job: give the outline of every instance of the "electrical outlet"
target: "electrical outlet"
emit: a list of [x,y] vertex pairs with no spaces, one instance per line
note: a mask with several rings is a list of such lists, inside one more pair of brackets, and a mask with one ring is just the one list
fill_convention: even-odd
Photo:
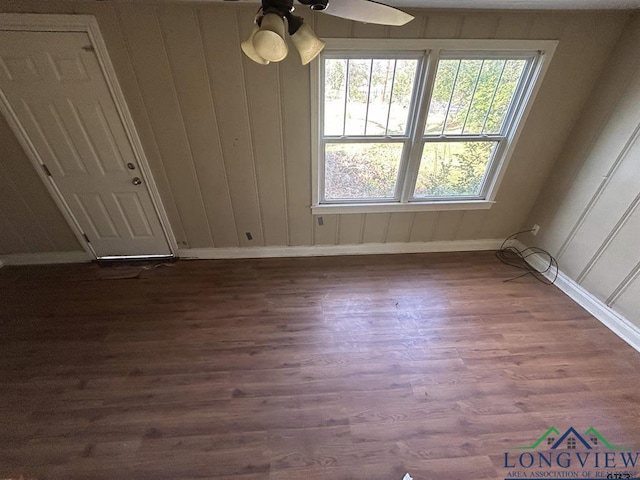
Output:
[[536,224],[535,223],[531,230],[532,235],[536,236],[540,229],[540,226]]

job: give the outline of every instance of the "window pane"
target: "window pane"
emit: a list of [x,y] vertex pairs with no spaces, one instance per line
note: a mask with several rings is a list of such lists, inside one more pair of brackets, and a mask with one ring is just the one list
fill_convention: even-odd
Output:
[[442,134],[453,87],[460,64],[460,60],[441,60],[439,63],[430,104],[425,133],[438,135]]
[[367,114],[366,135],[378,135],[382,136],[386,134],[387,120],[388,119],[396,64],[395,60],[389,59],[379,60],[373,60],[372,69],[371,89],[369,96],[369,105]]
[[390,107],[389,112],[388,135],[402,135],[406,134],[407,130],[408,117],[411,105],[418,66],[418,60],[412,59],[401,59],[396,61],[396,68]]
[[496,91],[492,104],[483,132],[484,134],[500,133],[509,107],[512,101],[519,81],[527,61],[525,60],[507,60],[505,64],[504,71],[501,79]]
[[418,68],[419,60],[415,59],[325,59],[324,68],[324,136],[367,136],[406,135],[410,109]]
[[426,142],[424,146],[414,194],[415,197],[479,196],[482,181],[490,159],[499,142],[467,141],[469,142]]
[[489,111],[495,93],[503,72],[506,62],[505,60],[484,60],[482,67],[474,93],[470,108],[463,129],[463,134],[481,134],[485,119]]
[[458,73],[445,124],[444,130],[445,134],[461,134],[464,123],[468,112],[475,87],[479,77],[480,70],[482,66],[482,60],[461,60]]
[[348,144],[340,143],[338,144],[326,144],[325,149],[325,198],[329,200],[340,199],[394,198],[399,168],[404,143],[354,143]]
[[346,87],[347,61],[343,59],[325,59],[325,74],[324,99],[324,134],[339,136],[343,134]]
[[346,116],[345,135],[365,135],[365,124],[369,87],[369,77],[371,66],[371,60],[352,59],[348,61],[348,82]]
[[515,93],[518,83],[528,60],[486,59],[444,59],[439,62],[425,129],[425,135],[460,135],[497,134],[501,133],[503,123]]

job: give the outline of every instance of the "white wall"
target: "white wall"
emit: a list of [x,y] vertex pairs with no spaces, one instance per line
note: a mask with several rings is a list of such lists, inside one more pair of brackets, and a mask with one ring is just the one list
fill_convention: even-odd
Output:
[[559,261],[560,269],[589,292],[619,313],[640,327],[640,54],[640,15],[636,14],[628,23],[585,107],[559,158],[558,162],[523,228],[537,223],[542,226],[538,237],[526,236],[522,241],[548,249]]
[[[506,173],[495,207],[490,210],[380,214],[324,215],[324,226],[319,226],[311,214],[311,148],[309,67],[302,67],[294,53],[281,63],[262,67],[243,57],[239,45],[251,28],[256,5],[150,2],[12,1],[0,0],[0,12],[87,13],[97,17],[180,248],[331,245],[489,239],[504,237],[518,229],[534,202],[629,15],[625,12],[577,12],[415,11],[416,19],[404,28],[360,24],[300,9],[321,37],[560,39],[560,43]],[[0,254],[48,251],[52,246],[26,242],[26,234],[15,234],[0,241]],[[0,181],[18,183],[32,168],[19,152],[14,152],[14,164],[23,166]],[[67,233],[57,249],[79,249],[74,237]],[[0,203],[0,231],[7,229],[8,203]],[[32,210],[52,208],[47,197],[38,199]],[[19,227],[29,231],[40,228],[26,215],[18,221],[32,225]],[[0,130],[0,147],[16,141]],[[44,229],[61,229],[59,221],[41,223]],[[254,240],[248,241],[244,232],[251,232]]]

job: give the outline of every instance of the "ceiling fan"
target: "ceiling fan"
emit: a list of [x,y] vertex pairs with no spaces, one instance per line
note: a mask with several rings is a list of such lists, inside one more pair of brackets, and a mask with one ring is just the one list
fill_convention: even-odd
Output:
[[[299,54],[303,65],[309,64],[324,48],[325,43],[317,37],[309,25],[305,24],[302,17],[293,15],[294,7],[294,0],[262,0],[262,5],[254,22],[254,26],[249,38],[241,43],[242,50],[250,59],[260,64],[266,64],[283,60],[288,53],[288,49],[285,37],[285,19],[290,37]],[[370,0],[332,0],[331,4],[329,0],[297,0],[303,5],[307,6],[312,10],[351,20],[384,25],[401,26],[411,21],[414,17],[402,11],[390,6]]]

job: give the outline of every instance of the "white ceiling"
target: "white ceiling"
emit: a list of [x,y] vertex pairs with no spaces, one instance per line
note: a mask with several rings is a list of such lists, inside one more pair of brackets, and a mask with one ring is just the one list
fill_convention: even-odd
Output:
[[382,2],[394,6],[398,6],[424,8],[456,8],[511,9],[629,9],[640,8],[640,0],[387,0]]
[[[455,8],[478,9],[551,9],[558,10],[562,9],[573,10],[598,9],[640,9],[640,0],[378,0],[379,2],[398,7],[427,8]],[[239,0],[243,3],[248,2],[255,3],[259,3],[259,0]],[[342,0],[331,0],[338,2]],[[303,7],[298,4],[298,8]]]

